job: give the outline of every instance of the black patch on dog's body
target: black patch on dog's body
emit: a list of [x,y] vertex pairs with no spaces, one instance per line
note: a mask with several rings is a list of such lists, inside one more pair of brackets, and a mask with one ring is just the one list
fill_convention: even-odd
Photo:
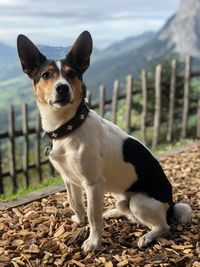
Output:
[[172,192],[172,187],[165,174],[161,166],[157,160],[156,160],[148,149],[138,141],[132,138],[128,138],[124,140],[123,147],[123,157],[125,162],[128,162],[134,165],[136,172],[138,176],[138,180],[134,183],[126,191],[133,192],[139,192],[144,193],[151,197],[164,203],[167,202],[171,206],[173,205]]

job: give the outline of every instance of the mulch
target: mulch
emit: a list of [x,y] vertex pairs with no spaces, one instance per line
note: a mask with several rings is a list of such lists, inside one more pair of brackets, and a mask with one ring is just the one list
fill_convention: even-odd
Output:
[[[196,146],[186,151],[171,156],[159,158],[161,163],[174,188],[174,198],[175,202],[184,202],[191,205],[193,213],[192,225],[180,225],[174,222],[171,226],[172,229],[167,236],[160,238],[148,248],[142,250],[138,249],[137,244],[138,238],[147,232],[147,228],[143,226],[134,224],[130,222],[125,218],[104,220],[102,233],[104,242],[100,251],[88,253],[83,252],[81,248],[83,241],[87,238],[89,231],[88,226],[82,227],[72,222],[70,218],[72,214],[66,197],[66,193],[57,193],[50,196],[34,202],[7,210],[0,210],[0,267],[17,267],[26,266],[31,267],[60,266],[77,266],[81,267],[88,266],[103,266],[110,267],[137,266],[152,267],[157,266],[200,267],[200,144]],[[109,209],[113,207],[113,199],[108,193],[105,197],[105,209]]]

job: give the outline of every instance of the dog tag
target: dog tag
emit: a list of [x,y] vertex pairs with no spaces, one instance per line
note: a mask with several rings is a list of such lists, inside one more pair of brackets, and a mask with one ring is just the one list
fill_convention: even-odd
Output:
[[50,145],[45,147],[44,151],[44,155],[47,157],[48,157],[52,149],[52,144]]
[[51,151],[53,146],[52,141],[46,134],[45,132],[43,136],[45,143],[44,154],[47,158],[48,157]]

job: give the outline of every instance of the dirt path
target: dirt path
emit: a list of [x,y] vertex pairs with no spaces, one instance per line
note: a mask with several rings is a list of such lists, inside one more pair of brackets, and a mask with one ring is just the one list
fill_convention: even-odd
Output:
[[[127,266],[146,266],[144,267],[159,266],[200,267],[200,145],[197,146],[187,151],[171,156],[161,158],[160,161],[166,173],[174,187],[174,198],[175,202],[185,202],[190,204],[193,210],[193,218],[192,225],[181,226],[183,225],[172,224],[172,231],[164,238],[158,239],[156,243],[144,250],[137,249],[137,241],[139,237],[147,231],[146,227],[135,225],[123,218],[104,221],[103,228],[103,234],[104,242],[101,251],[94,253],[85,253],[79,248],[88,235],[88,227],[80,227],[70,220],[71,212],[69,208],[65,193],[57,193],[41,200],[22,206],[5,211],[0,211],[0,266],[14,267],[23,266],[53,266],[78,266],[82,267],[87,266],[105,266],[109,267],[116,266],[120,267]],[[106,195],[105,202],[105,209],[113,207],[113,199],[108,195]]]

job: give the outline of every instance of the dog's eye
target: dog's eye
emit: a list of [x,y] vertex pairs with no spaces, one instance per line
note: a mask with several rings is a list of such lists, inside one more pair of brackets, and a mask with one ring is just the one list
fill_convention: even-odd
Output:
[[52,77],[52,73],[48,71],[42,74],[42,78],[46,80],[50,79]]
[[66,75],[68,78],[72,79],[76,78],[77,74],[75,71],[71,70],[67,72]]

